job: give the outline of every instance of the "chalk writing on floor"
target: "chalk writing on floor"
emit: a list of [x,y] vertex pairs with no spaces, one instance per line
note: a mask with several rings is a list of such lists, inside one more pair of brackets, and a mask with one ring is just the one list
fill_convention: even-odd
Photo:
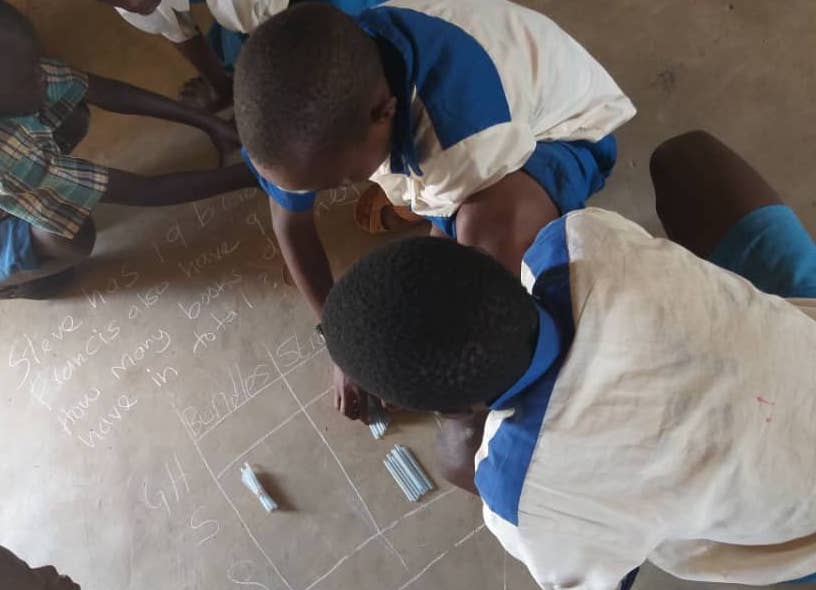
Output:
[[77,431],[76,436],[81,443],[90,448],[94,448],[97,444],[103,440],[122,422],[124,418],[138,403],[138,399],[135,395],[123,394],[118,396],[110,408],[100,417],[94,422],[94,426],[83,433]]
[[263,590],[270,590],[269,587],[255,580],[254,572],[255,566],[254,562],[250,560],[243,560],[232,564],[227,571],[227,579],[234,584],[247,587],[255,588],[259,588]]
[[192,206],[201,229],[205,227],[215,218],[218,212],[228,212],[238,208],[243,202],[254,200],[259,196],[260,192],[254,188],[234,192],[228,195],[223,195],[219,198],[220,206],[213,204],[205,204],[193,202]]
[[192,302],[188,303],[177,302],[177,306],[181,311],[184,317],[189,320],[194,320],[198,319],[203,309],[207,307],[214,301],[223,295],[225,291],[242,282],[243,278],[241,274],[236,270],[232,269],[229,274],[214,282],[208,285],[201,291],[195,295]]
[[202,273],[203,270],[224,260],[236,251],[240,246],[240,240],[230,241],[225,240],[216,246],[202,252],[193,258],[178,262],[177,266],[187,278],[191,278]]
[[143,361],[147,355],[160,355],[166,351],[172,343],[172,337],[166,330],[160,328],[138,344],[134,349],[121,355],[119,364],[110,367],[110,372],[117,381],[121,379],[123,374],[135,367]]
[[181,411],[182,420],[195,440],[200,440],[220,424],[225,419],[245,404],[276,383],[280,377],[277,372],[270,364],[260,363],[245,374],[237,364],[227,370],[231,385],[230,393],[222,390],[211,395],[204,406],[189,405]]
[[175,222],[169,226],[164,235],[163,243],[160,245],[155,242],[152,243],[152,247],[160,263],[164,263],[165,261],[162,248],[163,245],[170,245],[181,244],[185,249],[189,246],[179,223]]
[[[10,350],[8,363],[10,368],[17,368],[23,372],[16,388],[20,389],[29,379],[33,368],[38,367],[46,370],[50,378],[61,386],[73,378],[77,370],[84,366],[104,348],[111,346],[120,336],[121,328],[116,320],[111,320],[103,329],[91,328],[91,334],[86,336],[79,346],[79,351],[70,354],[66,360],[54,361],[50,358],[57,354],[59,346],[66,341],[67,336],[76,332],[84,326],[84,322],[67,315],[58,325],[57,329],[49,333],[47,337],[35,340],[27,334],[23,334],[22,338],[14,340]],[[79,336],[72,336],[73,341]],[[37,382],[36,387],[42,387]]]
[[57,418],[63,429],[69,436],[73,435],[72,429],[75,424],[85,418],[92,405],[100,398],[102,393],[100,389],[93,388],[87,392],[74,404],[70,406],[61,408],[57,412]]
[[62,318],[55,328],[49,332],[47,337],[33,339],[25,332],[21,338],[15,338],[12,342],[8,359],[9,368],[19,368],[24,372],[15,389],[20,389],[25,383],[29,377],[34,364],[38,365],[42,364],[41,354],[52,352],[57,344],[65,340],[66,335],[78,331],[82,326],[84,321],[76,319],[70,314]]
[[[205,318],[208,323],[207,327],[203,329],[194,329],[193,332],[194,341],[192,349],[193,354],[197,354],[216,342],[223,333],[233,324],[239,319],[240,313],[238,305],[224,311],[216,311],[208,312],[208,318]],[[244,292],[239,289],[239,294],[241,297],[241,302],[249,309],[254,309],[254,306]]]
[[126,262],[121,267],[117,276],[111,277],[106,280],[105,285],[101,290],[97,289],[88,292],[83,287],[82,292],[86,298],[89,305],[93,309],[106,305],[108,301],[106,295],[109,297],[121,291],[132,288],[141,278],[141,274],[136,271],[130,270]]
[[163,281],[145,290],[136,293],[136,303],[131,304],[128,310],[128,319],[132,321],[141,317],[147,311],[158,304],[162,295],[166,292],[170,285],[170,281]]

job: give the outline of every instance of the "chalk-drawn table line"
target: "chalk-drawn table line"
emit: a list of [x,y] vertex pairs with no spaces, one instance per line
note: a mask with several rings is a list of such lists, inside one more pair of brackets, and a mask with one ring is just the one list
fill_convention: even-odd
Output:
[[508,553],[505,549],[503,552],[503,590],[508,590],[507,575],[507,563]]
[[200,459],[204,465],[208,473],[227,503],[235,513],[240,523],[250,539],[288,590],[294,590],[290,583],[282,573],[278,567],[265,550],[253,533],[232,500],[226,492],[207,461],[199,445],[187,427],[182,417],[174,405],[173,409],[188,435]]
[[412,585],[431,569],[436,564],[449,554],[452,550],[459,547],[477,534],[486,527],[482,524],[457,541],[450,549],[449,549],[441,553],[433,559],[417,574],[397,589],[400,590],[404,590]]
[[233,408],[224,414],[204,431],[198,434],[197,439],[199,441],[203,440],[206,436],[217,428],[225,420],[236,412],[241,408],[263,392],[281,381],[281,377],[276,377],[276,378],[253,392],[251,397],[249,396],[245,396],[244,400],[239,403],[235,404]]
[[282,373],[277,369],[279,375],[252,393],[252,397],[248,396],[233,408],[223,415],[215,422],[207,427],[207,429],[196,435],[196,439],[200,441],[219,426],[225,420],[234,414],[245,405],[254,399],[264,391],[282,382],[283,378],[315,358],[324,349],[319,349],[309,357],[288,368]]
[[[218,472],[217,476],[219,479],[232,467],[266,440],[297,417],[303,414],[303,410],[298,409],[287,417],[280,423],[274,427],[239,454]],[[305,404],[303,408],[307,408],[321,400],[333,389],[329,388]]]
[[348,560],[364,549],[369,543],[397,527],[400,523],[414,515],[427,509],[433,504],[454,492],[454,487],[449,489],[437,495],[429,501],[414,509],[408,512],[381,529],[381,532],[372,535],[362,542],[349,553],[340,559],[328,570],[315,579],[305,590],[311,590],[321,582],[328,577]]
[[[339,457],[325,436],[295,393],[286,376],[283,376],[283,381],[290,394],[302,410],[305,416],[334,459],[348,483],[356,495],[364,509],[376,532],[383,540],[393,554],[397,557],[404,568],[408,569],[406,562],[387,537],[382,535],[382,531],[358,488],[351,478]],[[269,357],[271,361],[282,375],[277,363],[274,358]]]
[[[432,505],[454,492],[453,488],[444,491],[426,503],[408,512],[384,527],[380,527],[359,490],[334,449],[316,424],[308,411],[309,407],[322,399],[331,392],[331,387],[305,403],[298,398],[286,376],[315,358],[320,350],[282,372],[274,357],[270,353],[269,358],[279,376],[261,388],[256,394],[277,382],[282,382],[298,406],[298,410],[286,418],[233,460],[216,475],[198,444],[203,435],[197,437],[190,429],[176,407],[172,408],[185,430],[206,470],[227,503],[231,507],[249,538],[288,590],[295,590],[263,547],[220,482],[221,477],[244,456],[299,415],[304,415],[330,453],[361,504],[375,532],[356,546],[350,553],[339,560],[330,568],[307,586],[304,590],[311,590],[337,570],[347,561],[375,540],[380,539],[398,559],[405,570],[409,569],[404,559],[385,534],[395,528],[401,522],[427,509]],[[453,547],[438,555],[398,590],[404,590],[414,583],[455,548],[460,546],[484,528],[482,524],[455,543]]]

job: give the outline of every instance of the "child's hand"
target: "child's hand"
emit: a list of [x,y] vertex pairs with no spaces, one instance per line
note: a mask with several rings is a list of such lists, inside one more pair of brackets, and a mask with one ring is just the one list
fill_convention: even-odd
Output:
[[340,368],[334,365],[333,370],[334,392],[335,408],[348,418],[352,420],[361,420],[364,424],[368,424],[368,394],[351,381],[342,371]]
[[229,122],[213,117],[215,120],[209,133],[211,140],[218,151],[219,155],[219,165],[223,166],[228,157],[240,149],[241,145],[237,131],[233,122]]
[[232,104],[232,93],[219,93],[210,82],[199,76],[186,81],[183,85],[179,97],[179,101],[189,107],[211,113],[217,112]]
[[485,421],[487,416],[487,412],[466,412],[457,414],[440,414],[441,422],[436,443],[437,460],[444,477],[453,484],[465,490],[478,495],[474,481],[475,474],[474,457],[482,442]]

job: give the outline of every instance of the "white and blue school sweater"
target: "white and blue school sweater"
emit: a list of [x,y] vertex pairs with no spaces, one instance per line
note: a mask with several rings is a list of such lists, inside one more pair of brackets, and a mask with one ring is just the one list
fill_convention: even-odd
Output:
[[[189,14],[191,4],[206,3],[215,21],[224,28],[235,33],[250,34],[261,24],[273,16],[287,9],[291,0],[162,0],[152,12],[145,15],[116,7],[118,13],[133,26],[147,33],[162,35],[173,43],[182,43],[200,34]],[[356,15],[365,9],[381,3],[385,0],[322,0],[352,15]]]
[[[372,176],[396,206],[409,206],[415,213],[432,218],[451,218],[467,197],[496,183],[509,173],[524,169],[542,184],[564,212],[581,206],[590,193],[600,189],[617,156],[612,132],[635,115],[635,108],[601,65],[587,51],[545,15],[504,0],[392,0],[357,16],[358,23],[378,44],[390,85],[398,100],[391,155]],[[312,207],[315,194],[289,193],[258,177],[264,189],[284,208],[301,211]]]
[[640,227],[609,211],[586,209],[560,218],[543,229],[524,257],[522,278],[539,306],[540,324],[538,344],[532,364],[519,381],[492,404],[476,463],[476,483],[483,501],[485,523],[510,554],[524,562],[539,585],[544,589],[614,590],[628,573],[647,559],[676,577],[702,581],[766,584],[795,579],[816,571],[816,300],[792,302],[760,292],[744,279],[700,259],[673,242],[652,237]]

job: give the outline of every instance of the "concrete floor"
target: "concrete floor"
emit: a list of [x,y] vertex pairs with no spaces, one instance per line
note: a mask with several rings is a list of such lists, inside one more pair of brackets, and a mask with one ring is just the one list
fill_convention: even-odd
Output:
[[[82,267],[75,287],[59,302],[0,302],[9,365],[0,372],[0,441],[5,449],[0,478],[6,484],[0,510],[0,541],[34,563],[53,563],[91,590],[158,588],[374,589],[533,590],[525,569],[504,553],[480,524],[479,502],[440,483],[440,489],[418,507],[403,500],[379,462],[395,441],[410,446],[432,473],[433,420],[402,414],[384,441],[374,441],[367,430],[344,421],[330,408],[327,356],[310,334],[313,320],[297,293],[280,282],[280,256],[270,234],[267,206],[258,191],[246,191],[196,205],[149,211],[100,206],[96,222],[101,231],[94,259]],[[620,212],[659,232],[647,170],[649,153],[662,138],[695,127],[714,131],[762,170],[816,234],[816,168],[810,161],[816,130],[811,120],[816,84],[816,6],[809,0],[738,0],[673,2],[668,0],[544,0],[524,2],[552,16],[602,61],[639,108],[639,116],[619,132],[620,162],[610,184],[594,203]],[[83,68],[172,95],[192,71],[165,42],[137,33],[95,0],[15,0],[36,22],[48,52]],[[92,132],[79,153],[112,166],[144,172],[213,165],[215,157],[202,134],[172,124],[95,112]],[[318,222],[337,269],[378,242],[354,230],[349,214],[354,193],[324,195]],[[239,482],[238,467],[245,460],[257,466],[283,510],[267,516]],[[638,589],[699,589],[720,587],[676,581],[648,567],[639,580]]]

